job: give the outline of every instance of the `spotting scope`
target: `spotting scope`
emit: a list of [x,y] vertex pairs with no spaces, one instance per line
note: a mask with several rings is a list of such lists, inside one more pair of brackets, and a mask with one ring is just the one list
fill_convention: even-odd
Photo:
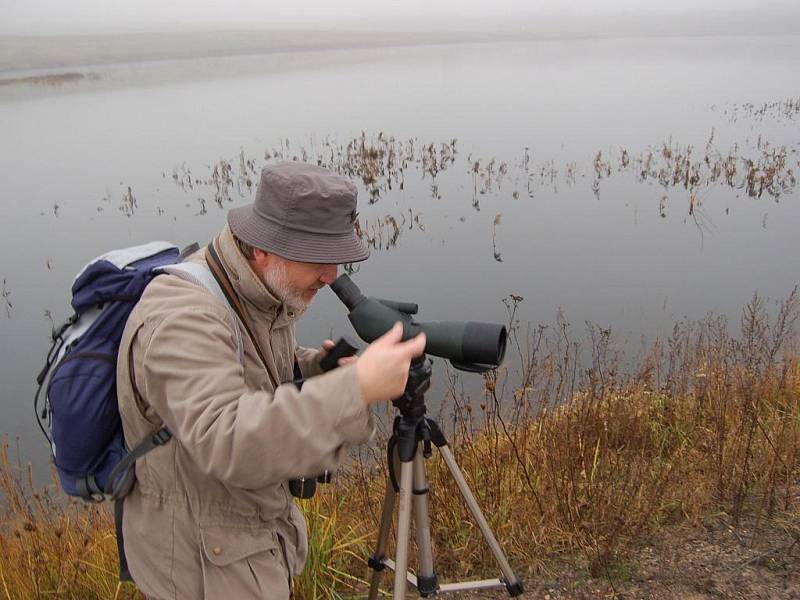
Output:
[[347,274],[342,274],[329,286],[350,311],[348,317],[356,332],[365,342],[370,343],[388,331],[399,320],[403,327],[403,340],[411,339],[421,332],[426,334],[425,353],[448,359],[455,368],[473,372],[481,372],[500,366],[505,355],[507,331],[504,325],[480,322],[444,321],[417,322],[413,317],[418,311],[417,303],[396,301],[365,296]]

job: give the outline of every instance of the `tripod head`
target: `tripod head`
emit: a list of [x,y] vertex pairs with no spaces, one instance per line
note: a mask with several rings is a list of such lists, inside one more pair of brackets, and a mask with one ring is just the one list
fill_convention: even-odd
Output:
[[404,393],[391,402],[397,408],[404,419],[414,421],[423,418],[426,412],[424,394],[430,387],[430,381],[432,373],[431,362],[424,354],[413,359],[409,369],[409,374]]
[[365,297],[348,275],[342,274],[329,286],[350,311],[348,317],[359,336],[365,341],[370,343],[385,333],[399,320],[403,326],[403,340],[411,339],[423,331],[426,335],[426,353],[448,359],[455,368],[472,372],[482,372],[495,368],[501,364],[505,355],[507,334],[505,326],[491,323],[451,321],[437,321],[421,322],[414,319],[419,306],[415,303]]

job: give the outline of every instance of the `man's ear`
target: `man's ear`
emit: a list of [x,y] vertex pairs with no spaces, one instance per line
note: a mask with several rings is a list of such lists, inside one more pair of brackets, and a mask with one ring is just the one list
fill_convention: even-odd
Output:
[[252,261],[255,265],[261,269],[263,269],[267,267],[271,261],[269,253],[257,248],[253,248],[253,254]]

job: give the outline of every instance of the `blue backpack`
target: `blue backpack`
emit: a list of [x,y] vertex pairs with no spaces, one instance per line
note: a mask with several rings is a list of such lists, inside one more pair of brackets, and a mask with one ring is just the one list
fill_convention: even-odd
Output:
[[[53,333],[53,341],[43,369],[36,379],[38,386],[34,400],[37,421],[49,443],[61,485],[66,493],[88,501],[119,500],[131,490],[135,478],[133,466],[137,458],[172,438],[170,432],[163,426],[129,452],[125,445],[117,401],[116,382],[117,353],[127,319],[149,282],[160,273],[168,272],[208,289],[229,306],[216,281],[207,268],[195,263],[181,263],[183,257],[197,249],[196,243],[180,253],[176,246],[165,242],[153,242],[146,245],[112,251],[88,263],[74,279],[71,304],[75,314]],[[241,338],[237,330],[237,339],[241,359]],[[42,403],[40,399],[43,388],[47,391]]]

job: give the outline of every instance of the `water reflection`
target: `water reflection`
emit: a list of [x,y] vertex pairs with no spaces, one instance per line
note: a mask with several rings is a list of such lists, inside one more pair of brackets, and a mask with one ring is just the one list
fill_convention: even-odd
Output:
[[135,213],[138,206],[136,197],[133,194],[131,186],[127,186],[127,190],[123,195],[121,203],[119,209],[128,217],[132,217]]
[[407,211],[399,212],[399,219],[389,214],[383,217],[376,217],[371,220],[365,220],[362,225],[361,217],[357,215],[354,227],[357,235],[371,248],[375,250],[388,250],[396,246],[403,231],[416,229],[425,232],[425,227],[419,212],[415,214],[412,208],[408,208]]
[[4,277],[2,285],[2,292],[0,292],[0,296],[3,298],[5,310],[7,318],[11,318],[11,313],[13,306],[10,300],[11,291],[7,287],[7,283]]
[[497,214],[494,219],[492,225],[492,242],[493,256],[494,260],[498,262],[502,262],[502,257],[500,253],[497,248],[496,237],[496,230],[497,226],[501,224],[501,214]]

